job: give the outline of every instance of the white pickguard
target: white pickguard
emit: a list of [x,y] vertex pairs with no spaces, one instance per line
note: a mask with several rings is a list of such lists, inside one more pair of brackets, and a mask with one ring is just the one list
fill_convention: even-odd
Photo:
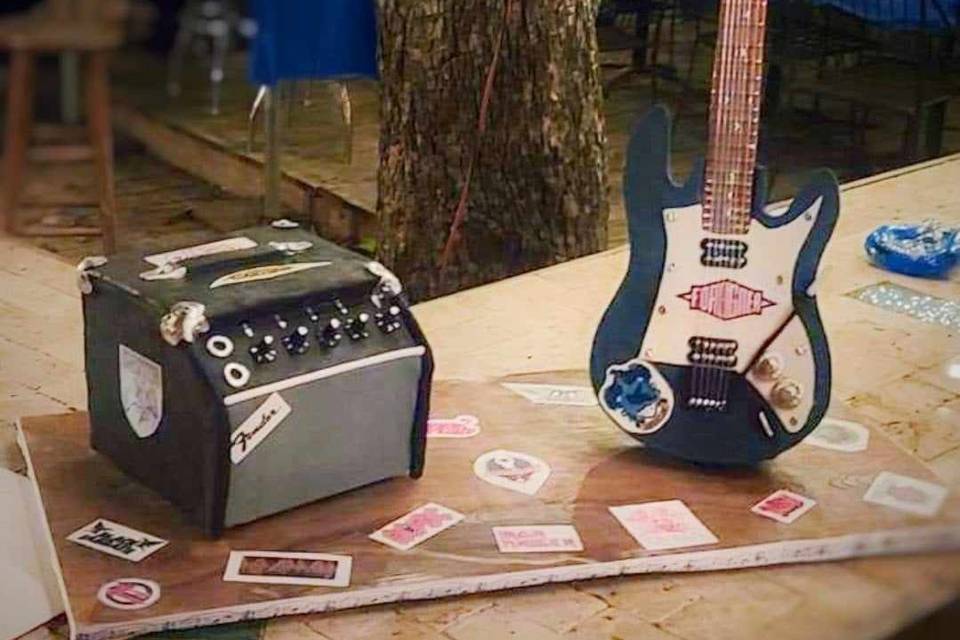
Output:
[[[663,210],[667,238],[664,269],[655,305],[639,355],[649,362],[688,366],[689,340],[693,335],[738,342],[736,372],[743,373],[757,355],[762,346],[786,323],[793,313],[791,288],[798,255],[818,216],[822,200],[818,198],[808,209],[789,224],[769,229],[756,222],[750,226],[748,234],[722,236],[704,231],[701,226],[701,205]],[[696,288],[700,306],[712,307],[710,301],[703,302],[703,286],[728,279],[763,295],[763,309],[742,316],[724,319],[702,310],[690,298],[692,289]],[[748,245],[746,266],[738,269],[702,266],[701,261],[701,239],[720,238],[742,241]]]
[[816,381],[816,371],[809,338],[799,317],[795,315],[768,346],[763,353],[773,355],[783,363],[782,377],[772,379],[766,379],[760,376],[753,370],[747,373],[747,380],[763,398],[770,398],[777,382],[785,377],[799,385],[801,390],[799,404],[793,408],[778,407],[774,402],[771,406],[787,432],[794,433],[800,430],[805,426],[814,404],[814,388]]

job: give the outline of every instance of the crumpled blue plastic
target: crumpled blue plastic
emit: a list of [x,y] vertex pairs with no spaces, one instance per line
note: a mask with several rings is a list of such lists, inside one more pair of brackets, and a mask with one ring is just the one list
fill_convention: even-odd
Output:
[[935,221],[928,220],[918,224],[897,224],[881,225],[869,234],[865,241],[865,250],[872,263],[886,270],[907,275],[930,278],[945,278],[960,260],[960,227],[948,228]]

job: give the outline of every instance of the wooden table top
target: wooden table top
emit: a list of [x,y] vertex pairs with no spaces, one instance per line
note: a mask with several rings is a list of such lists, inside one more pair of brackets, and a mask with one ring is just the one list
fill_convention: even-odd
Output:
[[[350,639],[371,637],[468,639],[509,637],[538,638],[755,638],[875,637],[890,634],[960,596],[960,563],[956,555],[866,559],[819,565],[753,569],[720,574],[632,577],[553,586],[444,601],[398,605],[334,614],[268,622],[262,638]],[[878,428],[929,467],[954,491],[960,489],[960,378],[947,376],[948,367],[960,368],[960,339],[956,330],[922,322],[856,301],[847,294],[866,285],[889,281],[941,298],[960,300],[960,272],[941,282],[912,279],[874,269],[863,260],[862,239],[877,224],[934,217],[960,225],[960,156],[952,156],[849,184],[843,188],[841,220],[823,264],[818,291],[835,363],[834,407],[842,404],[847,415]],[[625,269],[628,249],[621,248],[419,305],[415,310],[435,350],[438,378],[476,379],[526,372],[584,368],[593,332]],[[0,265],[0,420],[84,408],[85,388],[82,373],[82,322],[72,266],[12,239],[0,237],[0,247],[7,259]],[[0,429],[0,465],[20,467],[10,427]]]

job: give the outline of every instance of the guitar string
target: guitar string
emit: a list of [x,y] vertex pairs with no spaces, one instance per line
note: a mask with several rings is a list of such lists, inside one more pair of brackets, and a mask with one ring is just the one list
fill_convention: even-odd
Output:
[[[716,169],[720,177],[722,200],[722,207],[718,212],[719,218],[715,218],[714,232],[722,236],[726,234],[730,212],[735,205],[734,194],[735,186],[731,180],[729,169],[731,158],[735,153],[732,131],[735,124],[737,96],[736,92],[737,78],[736,49],[737,23],[736,18],[737,8],[740,0],[727,0],[726,23],[727,23],[723,62],[725,69],[721,92],[722,117],[718,133],[721,139],[720,146],[720,160]],[[714,396],[712,392],[717,369],[714,359],[716,355],[716,343],[712,338],[708,338],[707,347],[707,360],[702,392],[701,393],[708,410],[713,409]]]
[[[728,22],[726,18],[728,6],[725,1],[720,7],[719,26],[721,35],[718,39],[711,81],[711,110],[709,116],[709,132],[708,165],[706,174],[707,190],[707,203],[704,229],[710,231],[714,229],[717,211],[722,194],[722,186],[718,184],[716,170],[722,152],[718,130],[723,116],[721,107],[723,79],[725,73],[724,58]],[[701,397],[701,379],[703,375],[702,361],[704,356],[696,337],[700,332],[695,329],[703,325],[698,313],[693,324],[693,340],[690,346],[696,358],[693,369],[690,390],[691,396],[689,402],[694,408],[698,408]],[[700,270],[702,277],[700,281],[705,283],[708,272],[705,264],[701,264]]]
[[[754,14],[756,2],[750,2],[742,14],[743,20],[742,37],[739,44],[741,56],[739,89],[742,93],[738,106],[738,117],[740,124],[736,142],[738,149],[736,170],[739,178],[737,202],[731,219],[732,233],[737,234],[744,234],[750,210],[753,174],[749,148],[753,134],[752,104],[754,97],[751,79],[754,72],[753,65],[754,47],[753,28],[758,17]],[[718,394],[723,404],[728,401],[730,372],[726,370]]]
[[[737,58],[739,29],[738,18],[741,0],[728,0],[726,38],[724,60],[726,71],[721,93],[723,119],[718,132],[722,139],[720,161],[717,167],[721,179],[723,208],[719,211],[719,220],[715,220],[714,231],[721,236],[717,243],[717,252],[722,260],[722,246],[725,236],[729,233],[731,216],[736,209],[736,187],[735,174],[731,173],[737,155],[735,131],[738,120],[738,104],[740,97],[738,91],[740,68]],[[721,370],[717,363],[719,339],[709,338],[706,344],[706,373],[701,394],[709,410],[715,409],[717,380]]]
[[[741,29],[737,21],[742,5],[741,0],[727,0],[722,6],[723,36],[720,43],[719,60],[720,71],[717,79],[714,117],[715,123],[712,141],[716,150],[710,172],[714,185],[713,200],[710,215],[711,231],[721,235],[726,235],[733,231],[731,221],[736,213],[738,201],[738,186],[735,172],[739,155],[737,147],[739,142],[735,133],[740,113],[742,64],[737,59]],[[701,403],[713,403],[716,398],[715,389],[722,371],[715,361],[719,344],[709,341],[703,344],[705,352],[701,354],[702,367],[697,380],[697,393]],[[722,243],[714,242],[709,245],[708,256],[714,259],[723,257]]]
[[[736,152],[732,168],[735,193],[734,203],[728,221],[727,234],[742,234],[744,210],[749,208],[749,193],[750,169],[748,144],[751,132],[750,106],[752,98],[749,79],[752,73],[751,25],[753,18],[751,2],[745,6],[738,7],[737,14],[740,21],[737,42],[738,65],[736,87],[737,97],[735,114],[737,126],[733,136]],[[730,370],[723,368],[716,395],[722,407],[728,400]],[[721,352],[725,355],[729,349],[725,347]]]
[[[729,109],[731,123],[726,133],[732,148],[731,157],[725,159],[724,173],[729,183],[729,203],[722,219],[721,230],[725,243],[729,236],[737,233],[743,204],[744,154],[744,131],[748,125],[744,120],[744,102],[749,100],[749,93],[745,81],[748,71],[746,66],[749,62],[748,35],[750,6],[736,0],[732,8],[733,19],[732,56],[734,66],[731,85],[728,89],[732,104]],[[712,377],[707,396],[716,404],[712,407],[718,410],[722,408],[727,399],[724,393],[724,383],[729,374],[724,365],[723,359],[727,349],[726,345],[718,341],[713,350],[714,359]],[[728,251],[724,250],[722,260],[729,257]]]
[[[752,202],[751,193],[753,184],[752,159],[751,149],[756,119],[754,112],[756,93],[754,89],[757,24],[763,17],[752,0],[736,0],[731,7],[731,36],[732,50],[725,60],[732,64],[733,72],[731,83],[722,89],[731,103],[726,110],[728,114],[720,133],[729,141],[723,148],[723,162],[724,192],[726,207],[722,212],[719,231],[725,236],[745,234],[747,229]],[[735,349],[731,349],[729,344],[717,342],[713,346],[711,368],[706,394],[715,410],[724,408],[728,398],[730,371],[726,364],[728,356],[735,358]],[[720,259],[729,267],[733,265],[734,254],[730,246],[724,243],[720,250]]]
[[[750,78],[752,73],[751,62],[753,53],[752,48],[751,30],[755,23],[754,6],[757,0],[747,0],[745,4],[741,4],[737,10],[739,21],[737,44],[738,49],[736,122],[738,126],[734,136],[736,151],[734,162],[734,188],[736,193],[727,231],[727,235],[738,235],[743,233],[743,218],[749,206],[752,177],[747,148],[751,133],[751,122],[749,113],[752,96]],[[716,392],[716,396],[723,407],[727,403],[730,372],[724,362]],[[724,358],[730,349],[728,344],[722,351]],[[728,260],[733,258],[728,254]]]
[[[739,143],[742,147],[741,162],[741,193],[736,232],[741,235],[748,234],[752,216],[754,175],[756,163],[761,105],[767,5],[767,0],[752,0],[748,11],[744,34],[746,42],[742,45],[748,47],[744,68],[745,77],[742,88],[745,92],[744,117],[746,121],[741,134]],[[721,402],[726,403],[728,399],[730,372],[726,371],[720,392]]]
[[743,173],[744,185],[741,190],[740,202],[736,224],[738,234],[745,234],[745,228],[749,221],[752,190],[748,186],[752,186],[753,174],[753,165],[750,148],[754,128],[753,111],[755,96],[752,79],[754,71],[753,66],[753,59],[756,54],[754,36],[754,26],[758,16],[754,14],[755,6],[751,6],[748,24],[745,30],[745,41],[743,45],[745,49],[744,68],[744,103],[742,103],[744,123],[741,139],[742,150],[740,159],[741,165],[740,169]]
[[[729,68],[728,59],[731,30],[731,9],[733,0],[723,0],[721,7],[721,38],[717,44],[717,65],[719,69],[713,87],[714,95],[711,106],[713,123],[711,134],[711,143],[714,149],[710,170],[710,177],[714,184],[714,198],[711,206],[709,232],[714,235],[720,231],[727,204],[727,193],[726,176],[724,168],[727,152],[726,120],[729,114]],[[699,361],[695,374],[697,382],[695,396],[700,410],[706,410],[705,404],[709,401],[708,393],[710,369],[708,365],[710,357],[710,338],[707,332],[697,332],[701,337],[697,347]],[[713,245],[711,241],[708,255],[713,258]],[[704,268],[705,272],[713,260],[708,260]],[[706,284],[709,278],[705,275],[702,281]]]
[[[721,37],[718,43],[718,47],[716,64],[719,68],[713,79],[714,96],[711,115],[713,122],[711,134],[711,146],[713,150],[708,177],[713,187],[712,200],[709,210],[710,231],[714,233],[720,232],[729,204],[727,178],[725,168],[729,154],[729,136],[726,132],[730,115],[731,41],[734,30],[732,17],[735,0],[725,0],[721,6]],[[710,357],[708,336],[703,336],[698,350],[699,361],[694,370],[694,401],[702,408],[705,403],[709,402],[710,368],[706,363]],[[706,284],[707,267],[703,264],[704,279]]]
[[[733,68],[732,86],[728,90],[732,98],[732,105],[730,109],[731,121],[727,132],[732,150],[732,156],[726,159],[725,173],[729,181],[729,207],[724,213],[722,228],[724,239],[724,245],[729,241],[728,236],[736,233],[736,224],[741,205],[742,195],[742,134],[744,127],[742,108],[744,97],[744,30],[747,25],[744,2],[737,0],[732,8],[733,28],[732,48]],[[714,348],[714,369],[709,394],[712,402],[716,403],[713,408],[719,410],[725,400],[722,396],[723,383],[728,374],[723,364],[723,359],[726,348],[725,343],[718,342]],[[721,258],[728,267],[729,249],[724,246]]]

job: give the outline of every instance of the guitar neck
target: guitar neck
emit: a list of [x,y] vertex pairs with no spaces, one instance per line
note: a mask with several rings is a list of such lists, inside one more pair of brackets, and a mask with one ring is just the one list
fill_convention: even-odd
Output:
[[746,234],[749,227],[753,194],[754,168],[756,162],[763,77],[764,38],[768,0],[721,0],[718,34],[713,66],[707,157],[703,204],[702,224],[704,229],[719,234]]

